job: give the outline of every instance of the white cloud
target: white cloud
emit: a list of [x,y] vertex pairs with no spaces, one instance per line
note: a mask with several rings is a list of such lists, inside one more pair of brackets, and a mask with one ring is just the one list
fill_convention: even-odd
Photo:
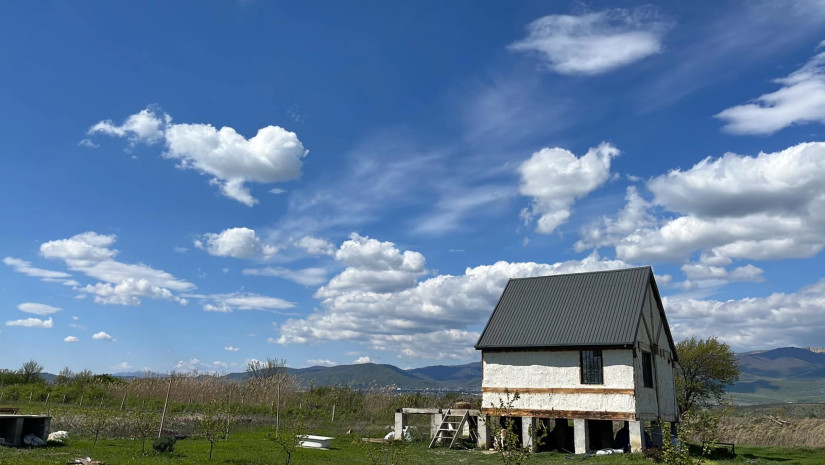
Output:
[[517,195],[517,191],[511,186],[482,185],[477,187],[469,188],[460,188],[454,187],[446,190],[430,211],[418,218],[415,223],[414,231],[427,234],[442,234],[460,228],[465,220],[469,217],[487,215],[496,210],[502,211],[508,204],[509,200]]
[[600,74],[625,66],[662,51],[662,40],[669,27],[667,23],[658,18],[653,10],[645,7],[632,10],[614,9],[577,15],[550,15],[538,19],[527,25],[528,37],[509,46],[510,50],[537,54],[549,70],[560,74],[589,76]]
[[[158,116],[155,112],[155,108],[149,107],[136,114],[130,115],[122,125],[116,125],[110,120],[101,121],[92,126],[88,131],[88,135],[103,134],[119,137],[125,137],[129,139],[133,145],[138,142],[153,143],[161,139],[164,134],[165,127],[172,119],[167,115]],[[94,143],[88,139],[83,139],[92,144]]]
[[48,315],[56,313],[62,310],[61,308],[39,303],[22,303],[18,305],[18,309],[24,312],[39,315]]
[[79,342],[79,338],[78,338],[74,336],[66,336],[68,337],[64,338],[64,342],[70,343],[74,343]]
[[216,369],[226,370],[227,369],[229,365],[225,362],[221,361],[213,361],[212,364]]
[[538,217],[536,230],[540,233],[548,234],[567,221],[571,214],[571,208],[576,199],[585,196],[609,180],[611,159],[619,155],[620,151],[609,143],[603,142],[598,147],[592,148],[584,155],[578,158],[570,151],[560,148],[545,148],[535,153],[518,167],[521,176],[520,193],[533,199],[530,210],[526,208],[520,213],[526,224],[530,223],[534,217]]
[[307,366],[325,366],[329,367],[338,365],[338,363],[332,361],[327,359],[310,359],[306,361]]
[[176,301],[184,305],[187,301],[175,295],[173,291],[185,291],[194,289],[195,285],[179,279],[164,271],[155,269],[143,264],[126,264],[113,259],[120,251],[110,248],[118,238],[114,235],[104,235],[89,231],[69,238],[51,241],[41,244],[40,252],[46,258],[63,260],[69,269],[83,273],[92,278],[103,281],[81,287],[75,283],[75,289],[83,293],[95,295],[95,302],[107,304],[139,305],[141,298],[163,299]]
[[54,327],[53,320],[50,316],[47,320],[43,320],[36,318],[31,318],[8,321],[6,322],[6,326],[17,326],[33,328],[50,328]]
[[99,122],[88,131],[90,135],[100,133],[129,139],[132,145],[139,142],[150,144],[163,140],[166,148],[165,157],[178,161],[180,169],[191,169],[213,177],[210,182],[219,186],[223,195],[250,206],[258,202],[244,185],[249,182],[270,183],[295,179],[299,178],[303,158],[307,153],[296,134],[277,126],[267,126],[258,130],[256,135],[248,139],[238,133],[231,127],[216,128],[208,124],[173,124],[169,114],[159,115],[152,106],[130,117],[120,126],[109,120]]
[[812,346],[821,345],[821,335],[825,328],[825,279],[792,293],[776,293],[763,297],[750,297],[726,301],[664,298],[664,303],[676,340],[694,335],[708,336],[715,335],[739,351],[771,347],[800,346]]
[[349,240],[345,241],[335,253],[335,258],[347,266],[342,272],[334,277],[316,292],[316,298],[331,298],[350,292],[389,292],[402,290],[414,286],[418,278],[426,273],[425,260],[422,254],[414,251],[401,251],[391,242],[383,242],[352,232]]
[[[616,260],[603,260],[594,254],[584,259],[552,264],[503,262],[466,269],[463,275],[439,275],[400,289],[378,291],[371,282],[332,292],[320,292],[315,296],[321,299],[321,308],[303,319],[290,319],[281,324],[278,342],[282,344],[348,340],[360,342],[374,349],[378,348],[392,352],[423,355],[427,349],[428,358],[453,358],[453,354],[469,355],[467,348],[472,346],[473,333],[471,329],[487,319],[509,278],[612,269],[627,267],[626,263]],[[436,350],[424,343],[416,353],[413,342],[417,336],[425,341],[440,336],[444,343]]]
[[371,342],[373,349],[397,352],[397,358],[431,359],[446,360],[465,360],[472,359],[478,355],[474,347],[480,336],[478,332],[455,329],[446,329],[428,333],[412,334],[376,335]]
[[722,130],[735,134],[769,135],[789,126],[808,123],[825,123],[825,52],[821,52],[812,58],[798,70],[785,77],[774,81],[783,86],[779,90],[759,96],[753,102],[729,108],[714,116],[726,122]]
[[640,196],[635,186],[629,186],[626,191],[626,206],[620,211],[615,219],[604,216],[600,220],[583,227],[580,232],[580,240],[573,246],[578,253],[587,249],[613,245],[629,234],[641,228],[657,224],[657,220],[650,212],[652,205]]
[[694,251],[701,251],[703,264],[725,267],[734,259],[769,260],[814,256],[825,246],[825,165],[821,162],[825,156],[825,143],[815,142],[800,144],[775,153],[761,153],[755,157],[728,154],[718,159],[705,159],[687,171],[675,170],[651,180],[648,185],[654,195],[654,202],[668,210],[684,214],[672,219],[663,219],[659,225],[642,227],[617,242],[616,253],[619,258],[636,261],[678,260],[688,258]]
[[113,367],[114,369],[123,370],[129,370],[133,368],[134,367],[127,362],[121,362],[121,363]]
[[240,350],[238,349],[240,348],[235,347],[231,345],[228,345],[224,347],[224,350],[229,351],[235,352]]
[[314,286],[322,284],[326,281],[327,271],[325,268],[312,267],[303,269],[293,270],[281,267],[267,267],[258,269],[246,269],[242,270],[242,275],[279,277],[290,280],[305,286]]
[[309,236],[305,236],[294,242],[295,246],[303,249],[308,253],[312,255],[333,255],[336,249],[335,245],[331,242],[325,239]]
[[44,281],[49,282],[58,282],[63,284],[72,286],[77,285],[77,282],[71,279],[72,275],[68,273],[43,269],[32,266],[30,262],[20,259],[12,257],[4,257],[3,263],[13,268],[15,272],[21,273],[31,277],[39,278]]
[[760,282],[764,281],[763,270],[751,264],[730,269],[720,266],[709,265],[702,263],[686,263],[681,268],[687,279],[687,280],[679,284],[682,289],[686,291],[703,288],[713,287],[732,282]]
[[177,362],[173,367],[174,371],[192,372],[197,370],[202,369],[207,365],[196,358],[192,358],[191,360],[185,361],[182,360]]
[[352,363],[357,364],[361,364],[374,363],[370,357],[368,356],[362,356],[358,358]]
[[207,251],[210,255],[231,257],[238,258],[260,258],[267,259],[275,255],[278,251],[278,247],[265,244],[259,239],[254,230],[243,227],[227,229],[218,234],[212,233],[208,233],[203,236],[203,241],[199,240],[194,241],[195,246]]
[[288,309],[294,307],[295,304],[279,298],[266,296],[252,293],[232,293],[230,294],[190,295],[204,301],[203,309],[207,311],[230,313],[235,310],[253,310],[272,311]]
[[94,143],[91,139],[87,138],[83,138],[78,144],[78,146],[86,147],[91,148],[98,148],[99,144]]
[[99,331],[101,332],[96,333],[92,336],[92,340],[96,340],[112,341],[114,340],[111,335],[103,331]]

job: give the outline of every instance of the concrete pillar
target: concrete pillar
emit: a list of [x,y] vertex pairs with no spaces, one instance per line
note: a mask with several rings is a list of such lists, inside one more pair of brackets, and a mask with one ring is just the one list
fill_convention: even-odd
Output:
[[630,446],[632,453],[638,453],[642,451],[644,442],[644,429],[643,422],[637,421],[628,421],[629,432]]
[[587,451],[587,445],[589,442],[589,433],[585,419],[574,419],[574,445],[576,454],[585,454]]
[[443,420],[443,415],[440,413],[430,415],[430,438],[435,437],[441,424]]
[[537,448],[536,440],[537,426],[537,419],[534,417],[521,417],[522,427],[522,446],[532,452],[536,452]]
[[403,431],[407,424],[407,415],[400,411],[395,412],[395,426],[394,430],[395,436],[394,435],[395,440],[403,440]]
[[478,447],[487,450],[491,448],[491,440],[489,426],[489,416],[481,414],[478,417],[478,429],[477,433],[478,441]]

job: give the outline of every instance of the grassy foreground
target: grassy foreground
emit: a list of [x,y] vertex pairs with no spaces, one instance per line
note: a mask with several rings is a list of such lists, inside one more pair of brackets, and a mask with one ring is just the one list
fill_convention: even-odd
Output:
[[[276,464],[285,463],[286,456],[275,443],[267,440],[263,431],[238,431],[227,441],[216,444],[212,462],[208,462],[209,443],[205,440],[191,438],[178,441],[174,454],[141,453],[140,441],[122,439],[100,440],[96,446],[88,439],[71,439],[68,445],[28,449],[0,448],[0,465],[17,465],[42,464],[63,465],[77,457],[90,457],[110,465],[125,464],[168,464],[183,465],[213,463],[239,465]],[[816,465],[825,463],[825,449],[795,448],[742,447],[736,450],[740,453],[735,459],[714,461],[710,463],[731,464],[765,465],[781,463],[785,464]],[[405,446],[405,456],[399,463],[406,465],[459,464],[480,465],[502,463],[495,453],[474,450],[447,450],[443,448],[429,450],[424,442],[415,442]],[[372,464],[364,445],[356,441],[356,436],[337,437],[331,450],[297,449],[292,459],[292,465],[315,464]],[[587,462],[609,464],[632,464],[653,463],[639,454],[624,456],[588,457]],[[575,462],[563,454],[551,453],[539,453],[530,458],[529,464],[558,464]]]

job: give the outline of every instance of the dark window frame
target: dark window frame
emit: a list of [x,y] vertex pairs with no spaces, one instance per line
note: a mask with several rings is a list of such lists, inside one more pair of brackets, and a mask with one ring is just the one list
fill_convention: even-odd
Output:
[[604,379],[603,368],[604,370],[603,354],[602,350],[598,349],[596,350],[584,350],[580,351],[580,376],[581,384],[604,384]]
[[652,359],[652,355],[650,352],[642,351],[642,363],[643,385],[646,388],[654,388],[653,364]]

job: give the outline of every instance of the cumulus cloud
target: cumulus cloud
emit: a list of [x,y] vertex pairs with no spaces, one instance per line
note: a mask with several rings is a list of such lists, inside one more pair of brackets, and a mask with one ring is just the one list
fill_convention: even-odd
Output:
[[240,348],[235,347],[231,345],[228,345],[224,347],[224,350],[229,351],[235,352],[240,350],[238,349]]
[[728,268],[721,266],[714,266],[703,263],[686,263],[681,268],[687,280],[679,284],[682,289],[686,291],[697,289],[717,286],[731,282],[764,282],[763,269],[750,264],[743,266],[732,268]]
[[[367,281],[362,285],[326,292],[324,286],[315,296],[321,299],[320,308],[305,318],[288,320],[281,325],[278,342],[282,344],[349,340],[361,343],[371,348],[426,358],[454,358],[456,353],[469,359],[472,355],[469,351],[478,335],[470,330],[488,317],[508,280],[512,278],[623,268],[629,265],[619,260],[604,260],[594,254],[584,259],[552,264],[503,262],[466,269],[463,275],[440,275],[397,289],[382,289]],[[438,350],[423,342],[416,348],[415,341],[439,340]],[[353,250],[342,246],[339,252],[349,255]],[[388,249],[390,256],[398,257]],[[388,255],[374,253],[378,257]],[[384,249],[375,244],[375,249]]]
[[648,227],[658,222],[650,210],[653,205],[642,197],[635,186],[629,186],[626,191],[626,206],[618,213],[616,218],[604,217],[582,228],[580,232],[580,238],[573,247],[578,253],[587,249],[613,245],[629,234],[643,227]]
[[247,189],[246,182],[271,183],[296,179],[300,176],[302,160],[307,153],[296,134],[277,126],[267,126],[258,130],[256,135],[247,139],[230,127],[217,128],[209,124],[174,124],[168,114],[160,114],[156,108],[150,107],[136,114],[129,116],[123,124],[118,125],[109,120],[99,122],[89,129],[89,135],[102,134],[129,139],[131,144],[163,142],[166,149],[164,157],[177,161],[180,169],[190,169],[212,177],[210,182],[219,186],[223,195],[250,206],[258,202]]
[[39,315],[48,315],[56,313],[62,310],[61,308],[39,303],[22,303],[18,305],[18,309],[24,312]]
[[335,245],[331,242],[325,239],[309,236],[305,236],[294,242],[295,246],[305,250],[308,253],[312,255],[333,255],[336,249]]
[[679,339],[693,335],[715,335],[739,351],[768,347],[811,346],[821,345],[821,335],[825,328],[825,279],[792,293],[774,293],[764,297],[750,297],[727,301],[665,298],[663,302],[668,311],[668,317],[675,338]]
[[44,281],[49,282],[56,282],[72,286],[77,285],[77,282],[71,279],[72,275],[68,273],[50,270],[34,267],[30,262],[20,259],[12,257],[4,257],[3,263],[13,268],[15,272],[21,273],[31,277],[39,278]]
[[384,242],[354,233],[352,233],[349,240],[343,242],[334,255],[335,259],[346,265],[345,269],[317,291],[316,298],[333,298],[349,292],[390,292],[402,290],[414,286],[418,277],[426,273],[424,255],[414,251],[401,251],[391,242]]
[[397,358],[434,359],[445,360],[466,360],[474,358],[477,354],[474,345],[478,340],[480,336],[479,332],[468,331],[456,329],[446,329],[428,333],[416,334],[398,334],[376,335],[371,342],[373,349],[397,352]]
[[93,340],[112,341],[114,340],[111,335],[103,331],[94,334],[92,337]]
[[527,225],[537,216],[537,232],[548,234],[567,221],[571,214],[572,206],[576,199],[585,196],[609,180],[611,159],[619,155],[620,151],[611,144],[604,142],[597,147],[592,148],[584,155],[579,157],[567,150],[560,148],[545,148],[535,153],[527,160],[520,165],[518,170],[521,176],[520,191],[522,195],[532,198],[532,206],[522,211],[521,216]]
[[64,338],[64,342],[70,343],[74,343],[79,342],[79,338],[78,338],[74,336],[66,336],[68,337]]
[[538,19],[527,25],[528,37],[512,44],[508,48],[513,51],[530,53],[538,56],[549,70],[560,74],[589,76],[601,74],[625,66],[662,51],[663,47],[662,41],[669,27],[668,23],[662,20],[649,8],[630,9],[612,9],[578,15],[550,15]]
[[772,154],[761,153],[755,157],[728,154],[718,159],[706,159],[684,172],[674,170],[648,182],[656,204],[685,215],[665,222],[661,227],[642,231],[629,237],[617,246],[617,254],[627,259],[684,256],[696,250],[703,250],[704,260],[713,260],[713,264],[725,264],[736,258],[757,260],[808,257],[820,252],[825,244],[825,170],[825,143],[803,143]]
[[[749,103],[732,107],[718,113],[715,117],[724,121],[723,131],[736,134],[768,135],[793,125],[809,123],[825,123],[825,52],[820,52],[812,58],[799,69],[784,78],[774,80],[782,86],[778,91],[762,95]],[[825,46],[824,40],[819,47]]]
[[[124,137],[129,139],[134,144],[138,142],[149,143],[153,143],[161,139],[164,134],[165,127],[172,119],[167,115],[157,115],[155,107],[150,107],[130,116],[120,126],[109,120],[101,121],[92,126],[87,132],[89,135],[102,134],[119,137]],[[85,139],[83,140],[93,143],[91,140]]]
[[338,365],[338,363],[332,361],[327,359],[310,359],[305,361],[308,366],[325,366],[329,367]]
[[47,320],[43,320],[36,318],[30,318],[8,321],[6,322],[6,326],[18,326],[32,328],[50,328],[54,327],[53,320],[50,316]]
[[190,296],[201,299],[204,303],[202,308],[207,311],[229,313],[235,310],[251,310],[274,311],[288,309],[294,307],[294,303],[279,298],[250,293],[239,293],[203,295],[194,295]]
[[105,235],[90,231],[64,239],[51,241],[41,244],[40,251],[45,258],[62,260],[70,270],[82,273],[101,282],[84,286],[76,285],[75,289],[85,294],[95,295],[95,302],[107,304],[139,305],[142,298],[173,300],[185,305],[186,300],[177,296],[174,292],[191,290],[195,287],[192,283],[179,279],[164,271],[155,269],[143,264],[128,264],[114,260],[119,251],[112,248],[117,239],[116,235]]
[[211,255],[239,258],[258,258],[267,259],[275,255],[278,251],[278,247],[266,244],[261,241],[254,230],[243,227],[237,227],[224,230],[219,234],[211,233],[204,234],[202,238],[193,242],[195,246],[204,250]]
[[647,262],[664,261],[684,261],[699,251],[701,264],[709,266],[728,266],[735,260],[772,260],[810,257],[820,252],[825,245],[825,165],[825,142],[802,143],[774,153],[761,153],[756,156],[729,154],[717,159],[707,158],[686,171],[674,170],[650,180],[648,186],[653,195],[652,204],[674,214],[651,220],[652,216],[641,213],[649,204],[629,195],[627,210],[638,210],[637,217],[643,218],[635,228],[616,229],[616,234],[609,234],[610,221],[605,222],[595,230],[586,230],[577,247],[614,245],[617,257],[623,260]]
[[295,270],[281,267],[264,267],[266,268],[248,269],[242,270],[242,274],[246,275],[257,276],[280,277],[297,283],[306,286],[314,286],[322,284],[326,281],[327,271],[325,268],[314,267]]
[[358,358],[352,363],[357,364],[361,364],[374,363],[370,357],[368,356],[362,356]]

